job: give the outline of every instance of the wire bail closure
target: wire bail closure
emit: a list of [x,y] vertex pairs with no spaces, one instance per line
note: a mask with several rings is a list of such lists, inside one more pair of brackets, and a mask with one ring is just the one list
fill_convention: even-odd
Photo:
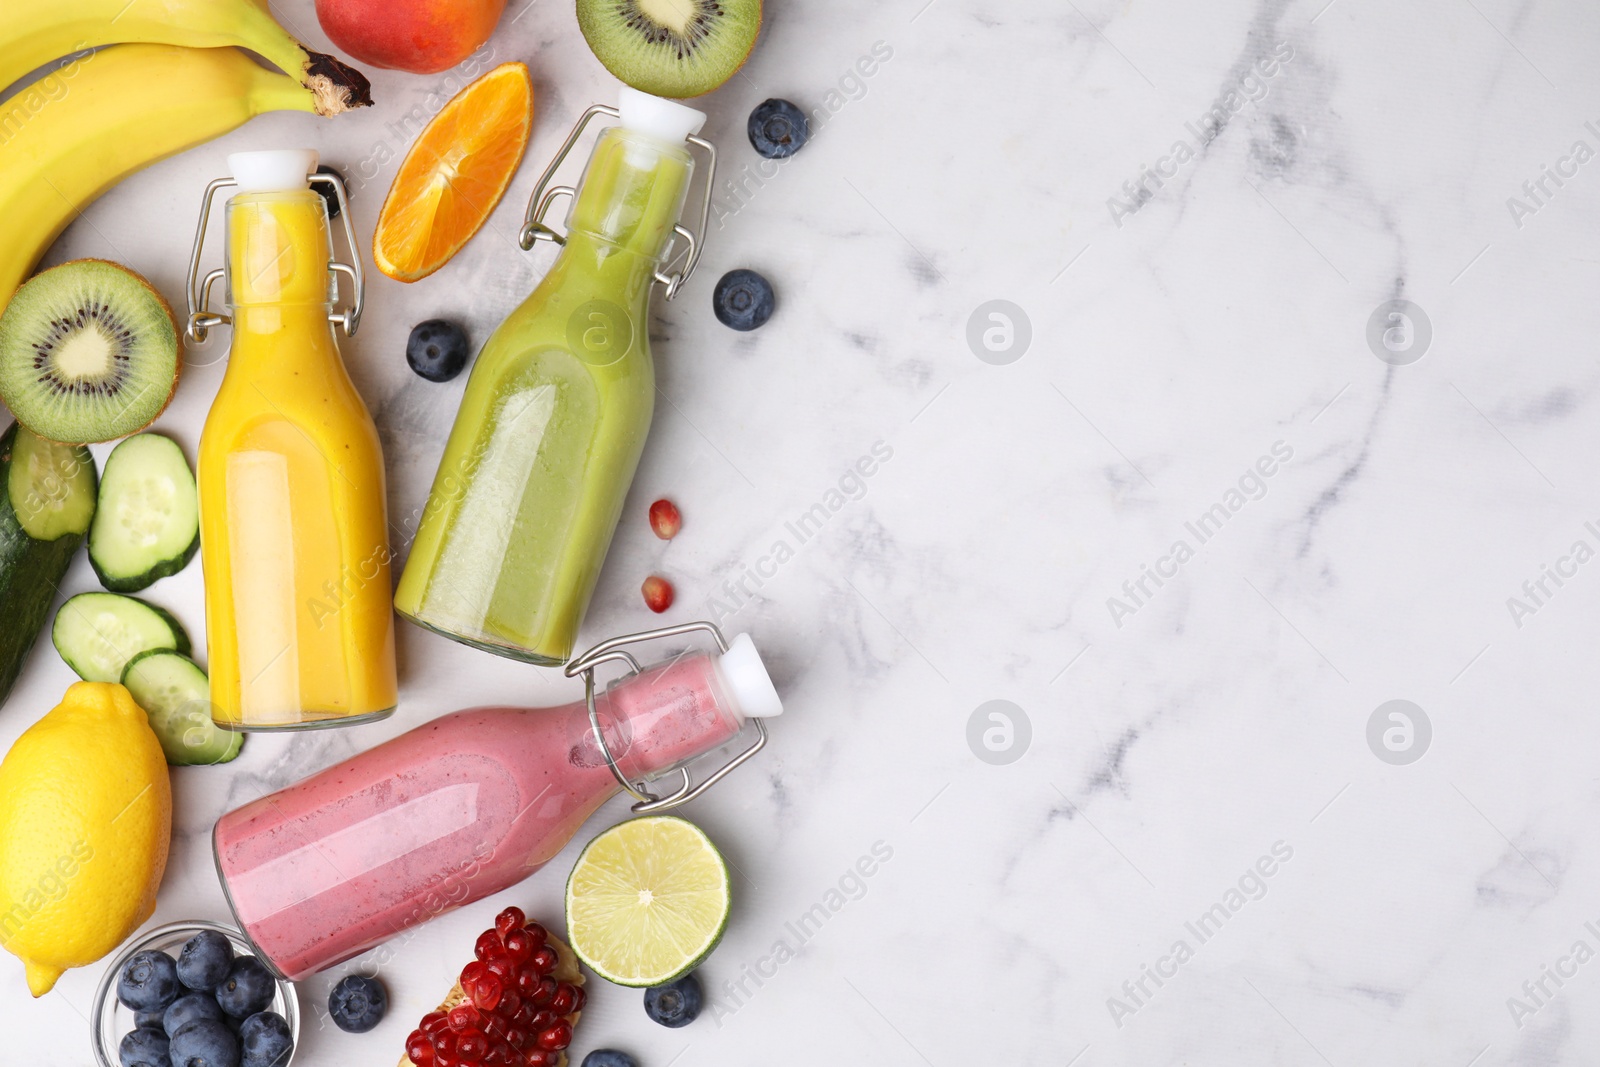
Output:
[[[205,343],[211,327],[232,323],[231,316],[210,310],[211,291],[215,283],[227,277],[227,266],[214,269],[201,277],[201,260],[209,219],[216,194],[223,189],[236,187],[238,183],[234,178],[219,178],[210,182],[203,196],[198,226],[189,264],[187,292],[189,313],[185,333],[196,344]],[[332,260],[327,264],[331,273],[348,277],[354,290],[352,303],[343,309],[330,312],[329,321],[341,327],[347,337],[353,337],[357,331],[363,311],[365,290],[364,273],[349,205],[347,190],[341,178],[335,174],[319,172],[308,176],[311,182],[331,185],[335,192],[351,263]]]
[[565,666],[565,673],[569,678],[582,673],[585,685],[585,698],[591,730],[599,750],[616,780],[636,801],[631,811],[642,814],[673,809],[695,799],[765,747],[769,735],[761,718],[747,720],[755,725],[758,737],[753,743],[695,786],[686,766],[678,768],[682,784],[667,796],[658,796],[647,789],[644,782],[630,782],[619,766],[605,739],[596,703],[595,668],[606,661],[623,661],[635,675],[642,670],[637,660],[622,646],[696,632],[707,632],[724,654],[729,650],[729,645],[719,628],[709,622],[699,621],[625,635],[605,641],[576,657]]
[[[524,251],[531,250],[537,242],[546,241],[565,246],[567,236],[553,229],[544,221],[555,199],[562,195],[575,199],[577,192],[572,185],[549,186],[556,174],[591,121],[601,114],[620,121],[619,108],[597,103],[585,111],[543,173],[530,198],[519,241]],[[674,234],[683,238],[684,248],[670,256],[665,265],[654,272],[654,280],[665,287],[664,298],[671,301],[693,274],[699,261],[708,225],[717,164],[716,148],[711,142],[697,135],[689,135],[687,142],[703,151],[709,159],[700,211],[698,235],[680,223],[674,225]]]

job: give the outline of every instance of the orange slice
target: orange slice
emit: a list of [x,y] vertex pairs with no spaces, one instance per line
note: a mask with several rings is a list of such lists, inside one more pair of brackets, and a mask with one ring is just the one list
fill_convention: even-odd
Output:
[[452,98],[422,131],[404,158],[383,206],[374,235],[374,263],[384,274],[404,282],[416,282],[441,268],[480,230],[501,200],[524,155],[532,125],[533,92],[529,70],[523,62],[507,62],[483,75]]

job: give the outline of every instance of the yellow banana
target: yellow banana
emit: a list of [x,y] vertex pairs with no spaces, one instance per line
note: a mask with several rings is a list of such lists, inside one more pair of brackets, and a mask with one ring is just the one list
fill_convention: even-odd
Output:
[[155,162],[233,130],[260,113],[279,110],[317,111],[313,93],[289,76],[266,69],[235,47],[198,49],[150,44],[124,44],[107,48],[69,64],[35,86],[0,103],[0,311],[59,234],[81,209],[128,175]]
[[172,44],[200,48],[239,46],[259,53],[316,94],[320,114],[329,115],[371,103],[369,81],[358,71],[325,54],[308,50],[276,22],[263,0],[0,0],[0,91],[35,69],[61,57],[109,44],[132,43]]

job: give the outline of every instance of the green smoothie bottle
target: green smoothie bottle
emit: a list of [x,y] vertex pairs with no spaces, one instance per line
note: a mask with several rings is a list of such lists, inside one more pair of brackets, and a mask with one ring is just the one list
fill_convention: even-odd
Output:
[[[565,245],[553,267],[529,298],[498,328],[477,357],[395,596],[396,611],[419,625],[466,644],[519,660],[555,666],[568,660],[630,487],[652,419],[655,382],[648,332],[649,295],[659,280],[670,298],[695,265],[699,245],[679,221],[694,170],[690,142],[715,156],[710,144],[695,136],[706,116],[688,107],[624,88],[620,109],[591,107],[546,173],[532,199],[523,244],[546,238]],[[577,190],[545,188],[586,124],[598,114],[621,120],[602,132]],[[574,197],[564,239],[541,222],[551,200],[562,191]],[[675,233],[686,239],[674,253]]]

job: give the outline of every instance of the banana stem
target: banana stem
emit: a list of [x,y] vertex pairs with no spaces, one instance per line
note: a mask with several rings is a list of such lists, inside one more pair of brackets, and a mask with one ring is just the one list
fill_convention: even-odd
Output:
[[310,91],[316,100],[315,113],[326,117],[373,104],[369,81],[361,72],[326,54],[309,50],[279,23],[264,4],[252,2],[241,6],[250,12],[248,20],[257,24],[240,35],[244,46],[256,51]]

